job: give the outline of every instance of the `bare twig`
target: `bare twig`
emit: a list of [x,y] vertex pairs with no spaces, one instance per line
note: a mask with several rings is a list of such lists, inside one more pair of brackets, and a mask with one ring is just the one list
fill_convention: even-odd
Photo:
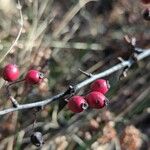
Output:
[[9,49],[4,55],[1,59],[0,62],[0,64],[11,51],[17,43],[21,35],[23,28],[23,18],[22,11],[22,7],[19,0],[18,1],[18,7],[17,8],[19,9],[20,17],[21,21],[20,19],[21,22],[20,23],[21,26],[17,36],[15,40]]
[[[134,63],[133,61],[129,59],[130,60],[124,61],[123,62],[116,65],[110,68],[109,69],[97,74],[96,74],[89,78],[74,86],[71,86],[71,89],[70,87],[65,91],[52,97],[48,99],[37,102],[26,104],[19,105],[17,108],[11,108],[5,109],[0,111],[0,115],[3,115],[11,112],[27,109],[39,107],[43,107],[43,106],[47,105],[53,101],[60,100],[60,99],[65,97],[65,96],[69,95],[87,85],[99,78],[101,78],[109,75],[125,67],[133,64]],[[150,49],[146,49],[146,50],[137,56],[137,59],[140,60],[144,59],[146,57],[150,56]]]

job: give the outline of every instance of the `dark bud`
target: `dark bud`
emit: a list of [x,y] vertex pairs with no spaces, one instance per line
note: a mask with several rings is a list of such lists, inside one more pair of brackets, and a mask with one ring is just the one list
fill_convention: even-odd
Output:
[[32,144],[38,147],[41,147],[44,143],[43,137],[41,132],[35,132],[31,135],[30,139]]
[[146,8],[143,12],[143,18],[148,21],[150,21],[150,8]]

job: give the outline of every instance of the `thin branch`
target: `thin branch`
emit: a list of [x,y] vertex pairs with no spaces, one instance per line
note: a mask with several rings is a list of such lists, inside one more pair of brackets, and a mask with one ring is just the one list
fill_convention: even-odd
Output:
[[17,36],[15,40],[9,49],[4,55],[1,59],[0,62],[0,64],[11,51],[17,43],[21,35],[23,28],[23,20],[22,9],[21,11],[22,7],[19,0],[18,1],[18,7],[17,8],[19,9],[20,17],[21,21],[20,19],[21,22],[20,23],[21,26]]
[[[133,64],[135,62],[131,60],[126,60],[128,61],[124,61],[112,67],[107,70],[106,70],[103,72],[96,74],[89,78],[74,86],[70,86],[67,90],[63,92],[48,99],[37,102],[26,104],[19,105],[17,108],[11,108],[5,109],[0,111],[0,115],[2,115],[12,112],[20,110],[29,109],[31,108],[42,107],[49,104],[50,103],[56,100],[60,100],[60,99],[65,97],[65,96],[69,95],[87,85],[99,78],[101,78],[109,75],[119,70],[124,68],[125,67]],[[149,56],[150,56],[150,49],[145,49],[147,50],[144,50],[141,54],[137,55],[137,60],[141,60]]]

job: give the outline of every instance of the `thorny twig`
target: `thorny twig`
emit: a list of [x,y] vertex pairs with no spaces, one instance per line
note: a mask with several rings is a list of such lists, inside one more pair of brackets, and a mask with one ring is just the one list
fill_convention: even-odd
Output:
[[[127,36],[126,34],[124,37],[125,42],[129,45],[129,50],[131,53],[130,57],[129,58],[130,62],[131,61],[133,62],[127,66],[124,67],[122,72],[120,76],[119,75],[119,79],[123,79],[122,78],[127,76],[127,73],[130,68],[133,64],[137,64],[138,66],[138,60],[137,56],[138,58],[138,54],[142,53],[144,51],[142,49],[136,48],[136,38],[134,37],[129,38],[128,34]],[[119,57],[118,59],[122,62],[125,61],[123,58]]]
[[[38,107],[42,107],[49,104],[54,101],[59,100],[65,97],[66,96],[71,94],[77,91],[83,87],[89,84],[99,78],[101,78],[109,75],[125,67],[133,64],[134,62],[130,59],[125,61],[124,61],[110,68],[109,69],[97,74],[96,74],[89,78],[85,80],[74,86],[69,87],[66,91],[60,93],[48,99],[43,100],[38,102],[35,102],[27,104],[21,104],[16,108],[8,108],[0,111],[0,115],[2,115],[12,112],[21,110],[34,108]],[[142,53],[137,55],[137,59],[138,61],[144,59],[146,57],[150,56],[150,49],[141,50],[143,49],[140,50],[144,51]]]

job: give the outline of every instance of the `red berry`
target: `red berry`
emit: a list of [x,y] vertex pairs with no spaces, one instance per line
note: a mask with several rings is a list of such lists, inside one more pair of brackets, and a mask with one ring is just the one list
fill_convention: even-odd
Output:
[[91,84],[91,90],[94,91],[101,92],[103,94],[107,93],[110,87],[109,83],[107,83],[109,82],[103,79],[99,79],[95,81]]
[[36,70],[29,70],[25,77],[25,81],[28,83],[33,84],[38,84],[42,81],[44,77],[43,73],[40,72]]
[[150,3],[150,0],[141,0],[142,2],[142,3],[146,4]]
[[87,95],[86,95],[85,99],[91,108],[98,108],[96,109],[103,108],[105,106],[106,102],[106,98],[102,93],[94,91],[95,92],[91,92]]
[[86,109],[87,109],[88,105],[84,98],[81,96],[74,96],[70,98],[67,105],[68,105],[68,107],[71,111],[75,113],[79,113]]
[[3,70],[3,77],[6,81],[11,82],[17,80],[19,76],[19,72],[18,67],[14,64],[9,64],[5,66]]

